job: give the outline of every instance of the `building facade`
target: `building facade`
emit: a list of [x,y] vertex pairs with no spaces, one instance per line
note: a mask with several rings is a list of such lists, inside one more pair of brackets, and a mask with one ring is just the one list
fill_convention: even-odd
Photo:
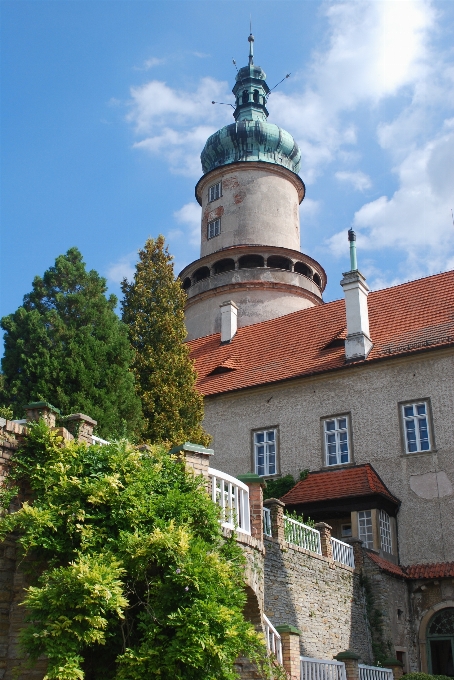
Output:
[[250,471],[268,480],[307,472],[282,500],[288,509],[328,524],[337,540],[359,539],[368,555],[361,568],[374,589],[391,653],[403,661],[406,668],[454,675],[454,530],[454,271],[440,274],[372,293],[357,266],[354,234],[349,232],[351,267],[341,280],[343,299],[324,304],[322,296],[327,279],[322,266],[300,251],[298,205],[306,193],[299,173],[299,150],[291,136],[267,122],[266,99],[269,92],[262,69],[253,65],[252,40],[248,66],[239,71],[233,91],[236,99],[235,122],[209,137],[202,154],[203,175],[195,190],[202,208],[201,257],[180,273],[188,297],[186,311],[189,346],[198,374],[198,387],[205,397],[205,429],[213,436],[214,466],[234,476]]

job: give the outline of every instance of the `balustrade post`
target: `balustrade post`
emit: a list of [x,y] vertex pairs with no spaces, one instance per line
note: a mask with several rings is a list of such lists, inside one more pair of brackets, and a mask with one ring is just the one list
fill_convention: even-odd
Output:
[[355,567],[356,570],[361,570],[364,563],[363,543],[360,538],[355,537],[345,538],[345,542],[352,546],[354,555]]
[[320,532],[320,538],[322,554],[324,556],[333,561],[333,557],[331,541],[331,533],[332,527],[327,524],[323,522],[318,522],[320,523],[315,524],[315,528]]
[[263,489],[266,485],[265,481],[259,475],[252,473],[247,473],[242,475],[238,475],[235,477],[249,487],[250,522],[251,536],[263,543]]
[[345,667],[347,680],[359,680],[359,656],[354,652],[350,650],[346,650],[340,653],[333,658],[336,660],[344,663]]
[[285,504],[277,498],[269,498],[263,502],[263,505],[269,509],[271,514],[271,521],[272,537],[277,539],[281,543],[285,541],[284,518],[284,512]]
[[283,665],[287,673],[290,680],[300,680],[301,676],[300,645],[300,638],[301,632],[296,628],[290,625],[275,626],[277,631],[280,634],[282,647]]
[[26,412],[26,417],[28,421],[38,421],[42,418],[50,428],[54,428],[56,425],[56,419],[57,415],[60,415],[60,411],[49,403],[47,402],[42,401],[38,402],[33,402],[25,406],[24,408]]
[[392,669],[394,680],[400,680],[403,675],[403,663],[395,658],[388,658],[383,661],[383,667]]
[[92,445],[93,428],[97,425],[97,422],[88,416],[80,413],[68,415],[63,419],[66,425],[66,429],[80,442],[85,442]]
[[189,442],[187,442],[179,446],[172,448],[169,453],[176,456],[185,462],[186,469],[192,471],[195,476],[201,475],[206,478],[207,482],[209,477],[208,471],[210,458],[214,453],[213,449],[209,449]]

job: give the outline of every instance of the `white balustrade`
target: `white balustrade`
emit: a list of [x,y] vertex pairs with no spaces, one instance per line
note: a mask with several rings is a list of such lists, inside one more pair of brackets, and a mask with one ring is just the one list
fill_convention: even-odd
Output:
[[91,435],[92,443],[92,444],[97,445],[107,445],[111,443],[108,441],[93,435]]
[[284,516],[284,526],[285,538],[288,542],[315,553],[322,554],[321,548],[320,533],[319,531],[287,516]]
[[300,657],[301,661],[301,680],[346,680],[345,663],[333,660],[324,660],[307,657]]
[[350,545],[335,538],[331,538],[331,542],[333,557],[334,560],[341,563],[353,568],[355,567],[353,547]]
[[282,650],[282,646],[281,637],[271,623],[268,618],[264,615],[263,617],[265,630],[265,635],[266,643],[268,651],[274,655],[279,663],[282,664],[283,663]]
[[222,526],[250,535],[250,519],[249,496],[249,490],[248,486],[239,480],[225,473],[209,467],[208,472],[211,482],[211,488],[212,500],[220,506],[222,510]]
[[367,666],[369,665],[358,664],[359,672],[359,680],[393,680],[393,673],[392,669],[385,668],[381,667]]
[[263,532],[265,536],[269,536],[270,537],[272,536],[271,519],[271,512],[269,508],[264,507],[263,510]]

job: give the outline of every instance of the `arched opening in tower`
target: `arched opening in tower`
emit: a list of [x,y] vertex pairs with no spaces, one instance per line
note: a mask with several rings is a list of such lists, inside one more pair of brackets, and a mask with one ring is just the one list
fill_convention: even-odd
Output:
[[264,258],[259,255],[250,254],[252,255],[246,255],[242,256],[239,260],[239,269],[264,267]]
[[209,277],[210,276],[210,272],[209,268],[205,266],[198,269],[194,272],[193,277],[194,282],[196,283],[200,281]]
[[214,273],[219,274],[224,272],[231,271],[235,269],[235,261],[230,258],[226,258],[216,262],[213,267]]
[[294,270],[295,272],[303,275],[309,278],[312,278],[312,272],[310,268],[305,264],[302,262],[296,262],[294,266]]
[[280,256],[270,256],[267,260],[267,267],[279,269],[290,270],[291,268],[291,262],[287,258]]

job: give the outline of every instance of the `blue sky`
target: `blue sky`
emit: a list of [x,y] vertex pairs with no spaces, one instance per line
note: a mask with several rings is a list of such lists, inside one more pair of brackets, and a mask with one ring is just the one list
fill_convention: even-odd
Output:
[[107,277],[110,291],[120,294],[119,280],[132,273],[137,251],[149,236],[165,234],[179,270],[198,256],[200,210],[194,200],[194,186],[201,174],[199,155],[207,136],[232,120],[230,106],[212,106],[212,99],[229,102],[235,74],[232,56],[240,67],[247,62],[249,17],[252,13],[256,62],[264,68],[270,88],[290,71],[292,75],[269,98],[270,119],[293,134],[302,149],[301,175],[308,189],[301,209],[302,251],[317,259],[328,271],[327,301],[341,297],[339,281],[348,264],[347,228],[357,229],[359,265],[373,290],[454,267],[454,229],[451,213],[454,203],[454,1],[402,0],[212,0],[158,1],[114,0],[2,0],[1,199],[1,316],[14,311],[31,288],[32,279],[53,264],[55,257],[75,244],[81,250],[88,265]]

